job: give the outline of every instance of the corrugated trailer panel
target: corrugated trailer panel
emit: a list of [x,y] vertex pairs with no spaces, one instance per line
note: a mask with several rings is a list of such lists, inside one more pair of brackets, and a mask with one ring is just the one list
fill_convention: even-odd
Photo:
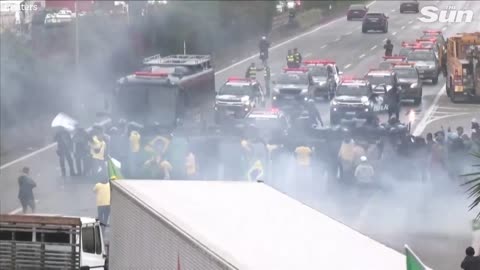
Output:
[[112,185],[111,239],[109,259],[110,269],[120,270],[141,269],[184,269],[207,270],[224,270],[237,269],[223,262],[194,241],[167,221],[164,220],[154,212],[139,203],[128,194],[115,185]]

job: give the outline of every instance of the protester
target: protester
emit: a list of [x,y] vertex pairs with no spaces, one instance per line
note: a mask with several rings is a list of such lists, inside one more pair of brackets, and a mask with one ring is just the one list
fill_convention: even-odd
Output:
[[75,170],[72,157],[73,147],[73,143],[69,132],[65,128],[61,127],[57,127],[57,130],[54,139],[57,144],[57,150],[56,152],[59,158],[60,167],[62,176],[65,177],[66,175],[65,160],[67,161],[69,168],[70,176],[75,176]]
[[102,224],[106,226],[108,223],[108,221],[110,213],[110,184],[109,180],[105,180],[100,183],[98,183],[95,185],[93,190],[96,194],[96,202],[98,214],[98,218],[101,223]]
[[26,214],[29,206],[33,214],[35,211],[35,200],[33,192],[33,190],[36,186],[36,184],[32,178],[30,176],[30,170],[27,166],[22,169],[22,173],[21,175],[18,179],[19,188],[19,192],[18,197],[22,206],[23,213]]
[[475,251],[473,247],[468,247],[466,250],[466,255],[464,259],[461,264],[461,268],[465,270],[480,270],[480,257],[478,256],[473,256],[475,255]]
[[84,128],[77,127],[75,131],[72,139],[74,144],[74,156],[77,173],[80,176],[84,176],[91,173],[91,157],[89,154],[89,136]]

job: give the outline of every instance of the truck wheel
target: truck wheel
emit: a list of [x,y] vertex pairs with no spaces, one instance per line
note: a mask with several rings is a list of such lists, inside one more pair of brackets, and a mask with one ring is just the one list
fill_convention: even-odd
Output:
[[404,13],[403,9],[400,9],[400,12],[401,14]]
[[364,27],[362,27],[362,33],[367,33],[367,29]]
[[388,31],[388,26],[387,24],[384,28],[383,33],[387,33]]
[[351,21],[351,19],[348,15],[347,17],[347,21]]
[[432,79],[432,82],[435,86],[438,82],[438,76]]
[[452,102],[453,103],[457,103],[457,101],[455,97],[455,95],[450,94],[450,99]]

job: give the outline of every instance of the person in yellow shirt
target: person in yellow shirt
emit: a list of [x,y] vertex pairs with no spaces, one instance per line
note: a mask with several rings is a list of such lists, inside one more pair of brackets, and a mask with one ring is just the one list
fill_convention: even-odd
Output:
[[90,143],[90,151],[93,162],[93,175],[97,175],[102,172],[105,172],[105,157],[106,143],[102,135],[100,134],[96,134],[98,135],[94,135]]
[[337,176],[341,179],[344,177],[345,173],[351,172],[353,173],[355,157],[354,146],[353,140],[349,138],[345,138],[340,148],[338,155],[339,166],[338,173],[340,173],[341,174]]
[[141,165],[139,165],[140,156],[141,144],[141,138],[142,138],[140,134],[137,130],[133,129],[131,129],[129,136],[130,147],[129,160],[128,168],[126,174],[127,172],[128,177],[133,178],[137,177],[138,175],[138,170]]
[[98,218],[101,223],[107,226],[110,213],[110,184],[108,180],[106,180],[101,183],[97,183],[94,187],[93,191],[96,193],[96,202],[98,214]]
[[313,176],[312,174],[311,161],[311,156],[313,151],[311,147],[305,146],[299,146],[295,149],[296,159],[296,169],[295,176],[302,180],[303,181],[311,181]]
[[150,175],[149,176],[153,179],[158,179],[169,180],[171,177],[171,172],[173,168],[172,165],[159,154],[158,154],[151,159],[145,162],[145,166],[148,170]]
[[191,152],[187,155],[185,164],[186,170],[187,179],[193,180],[193,179],[197,178],[197,171],[196,160],[194,154]]
[[249,170],[248,175],[248,181],[254,181],[265,180],[263,179],[262,179],[264,175],[264,171],[262,163],[260,160],[257,160],[254,164],[252,168]]
[[296,158],[297,160],[297,164],[301,167],[310,167],[311,163],[311,159],[312,149],[306,146],[300,146],[295,149]]

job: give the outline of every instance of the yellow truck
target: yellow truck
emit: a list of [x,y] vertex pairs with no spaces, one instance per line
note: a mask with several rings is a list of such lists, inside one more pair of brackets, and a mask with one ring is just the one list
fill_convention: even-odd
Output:
[[454,36],[448,38],[447,44],[446,83],[446,89],[448,97],[454,102],[463,101],[480,101],[480,32],[473,33],[460,33]]

